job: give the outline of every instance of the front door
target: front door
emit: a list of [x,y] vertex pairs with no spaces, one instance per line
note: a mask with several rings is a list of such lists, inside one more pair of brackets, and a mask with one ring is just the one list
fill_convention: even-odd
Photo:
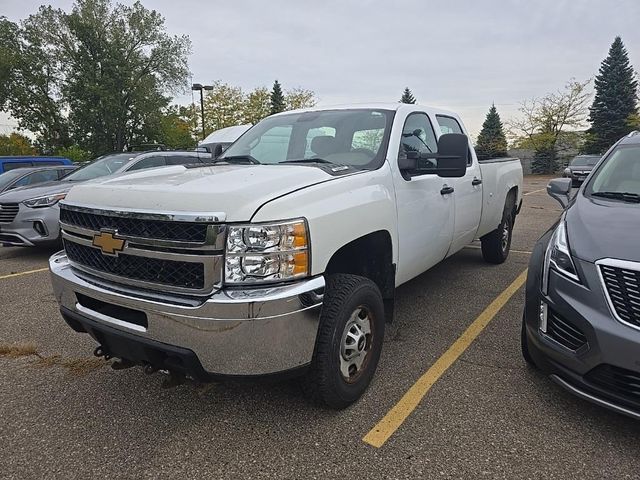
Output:
[[[442,260],[448,252],[453,235],[454,221],[454,199],[449,187],[454,179],[443,179],[434,174],[428,174],[404,178],[394,168],[394,183],[396,195],[398,222],[399,262],[397,284],[400,284],[418,275]],[[406,156],[408,151],[428,152],[437,150],[437,142],[433,127],[426,113],[413,113],[407,116],[403,129],[398,157]]]

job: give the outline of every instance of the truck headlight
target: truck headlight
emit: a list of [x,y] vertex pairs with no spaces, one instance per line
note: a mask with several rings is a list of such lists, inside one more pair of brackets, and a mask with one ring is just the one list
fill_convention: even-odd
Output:
[[283,281],[304,277],[310,274],[309,241],[307,223],[303,218],[291,221],[266,224],[229,225],[228,230],[225,257],[225,283],[232,284]]
[[32,208],[49,207],[54,205],[58,202],[66,197],[66,193],[61,193],[53,194],[45,196],[38,197],[26,200],[22,202],[26,207]]
[[567,237],[566,224],[563,216],[560,221],[550,240],[545,255],[542,292],[547,295],[550,268],[552,268],[561,274],[579,283],[580,281],[578,274],[570,253]]

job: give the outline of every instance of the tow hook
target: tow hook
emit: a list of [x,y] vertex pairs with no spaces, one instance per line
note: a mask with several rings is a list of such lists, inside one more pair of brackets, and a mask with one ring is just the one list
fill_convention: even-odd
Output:
[[97,347],[96,347],[93,353],[95,357],[102,357],[107,361],[111,359],[112,357],[111,355],[107,353],[103,346],[99,346]]

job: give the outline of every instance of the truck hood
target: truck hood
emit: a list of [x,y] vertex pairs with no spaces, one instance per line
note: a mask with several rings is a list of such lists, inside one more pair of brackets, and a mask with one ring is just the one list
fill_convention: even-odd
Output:
[[640,204],[627,203],[586,197],[579,193],[576,200],[568,210],[566,216],[567,233],[570,246],[573,254],[580,259],[591,262],[604,258],[612,258],[640,262],[640,250],[638,246],[640,239]]
[[272,199],[309,186],[338,178],[318,168],[310,166],[288,165],[221,165],[198,167],[172,166],[122,174],[74,186],[65,199],[65,203],[83,206],[93,206],[104,209],[123,209],[133,211],[156,212],[201,213],[216,214],[227,221],[248,221],[261,206]]

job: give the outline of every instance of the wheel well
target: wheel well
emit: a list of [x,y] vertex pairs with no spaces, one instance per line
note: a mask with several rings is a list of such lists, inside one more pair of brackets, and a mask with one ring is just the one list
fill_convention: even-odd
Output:
[[393,302],[395,290],[395,265],[393,264],[391,235],[386,231],[376,231],[352,241],[346,244],[333,254],[326,268],[326,274],[343,273],[363,276],[373,281],[379,288],[385,303],[385,316],[389,322],[393,315]]
[[514,218],[517,212],[518,208],[518,205],[516,204],[517,200],[518,187],[514,186],[508,191],[505,202],[505,206],[508,205],[510,198],[512,201]]

